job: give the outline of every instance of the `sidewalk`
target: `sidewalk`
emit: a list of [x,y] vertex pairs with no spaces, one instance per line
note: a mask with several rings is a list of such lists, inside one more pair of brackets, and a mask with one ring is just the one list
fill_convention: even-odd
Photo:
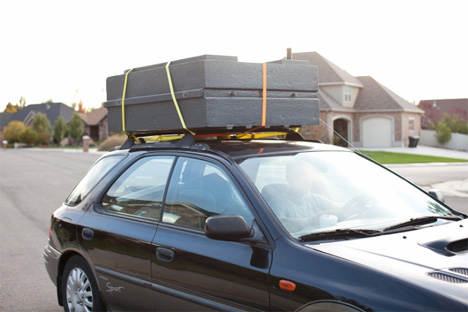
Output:
[[399,153],[414,154],[432,156],[444,157],[462,159],[468,160],[468,152],[453,150],[446,149],[434,147],[424,146],[419,145],[415,148],[403,147],[381,147],[369,148],[356,148],[359,150],[378,151],[382,151]]

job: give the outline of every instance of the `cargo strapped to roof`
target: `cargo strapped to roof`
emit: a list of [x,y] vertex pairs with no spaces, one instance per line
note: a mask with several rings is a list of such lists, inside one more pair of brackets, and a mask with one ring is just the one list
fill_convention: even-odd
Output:
[[108,128],[110,132],[124,131],[132,134],[147,133],[171,134],[176,133],[209,134],[219,132],[257,132],[261,129],[280,131],[284,129],[318,124],[319,113],[318,96],[318,77],[317,68],[304,61],[290,60],[283,60],[267,63],[248,63],[238,62],[236,57],[204,55],[198,57],[147,66],[124,71],[123,75],[108,77],[106,82],[107,100],[104,105],[108,110]]

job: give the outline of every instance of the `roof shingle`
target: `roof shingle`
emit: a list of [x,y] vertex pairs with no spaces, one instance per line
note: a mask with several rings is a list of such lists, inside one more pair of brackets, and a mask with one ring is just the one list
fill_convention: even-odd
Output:
[[319,84],[344,84],[353,85],[358,87],[362,87],[361,82],[353,76],[316,52],[303,52],[301,53],[293,53],[292,55],[294,59],[304,60],[308,60],[310,64],[318,67],[319,79]]

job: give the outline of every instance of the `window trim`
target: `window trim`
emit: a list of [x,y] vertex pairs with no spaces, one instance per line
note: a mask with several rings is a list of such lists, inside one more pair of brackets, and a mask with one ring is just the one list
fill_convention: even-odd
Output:
[[348,103],[352,102],[352,90],[350,86],[346,85],[344,87],[344,102]]
[[416,127],[415,126],[415,118],[413,117],[408,117],[408,131],[413,132],[414,132]]

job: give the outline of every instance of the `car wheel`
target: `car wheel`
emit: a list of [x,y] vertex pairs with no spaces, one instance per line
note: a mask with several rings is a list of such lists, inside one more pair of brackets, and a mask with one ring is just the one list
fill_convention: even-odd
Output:
[[68,312],[79,312],[106,311],[101,300],[96,282],[89,267],[84,259],[79,256],[72,256],[69,260],[64,268],[61,288],[62,290],[62,301],[64,306],[64,310]]

